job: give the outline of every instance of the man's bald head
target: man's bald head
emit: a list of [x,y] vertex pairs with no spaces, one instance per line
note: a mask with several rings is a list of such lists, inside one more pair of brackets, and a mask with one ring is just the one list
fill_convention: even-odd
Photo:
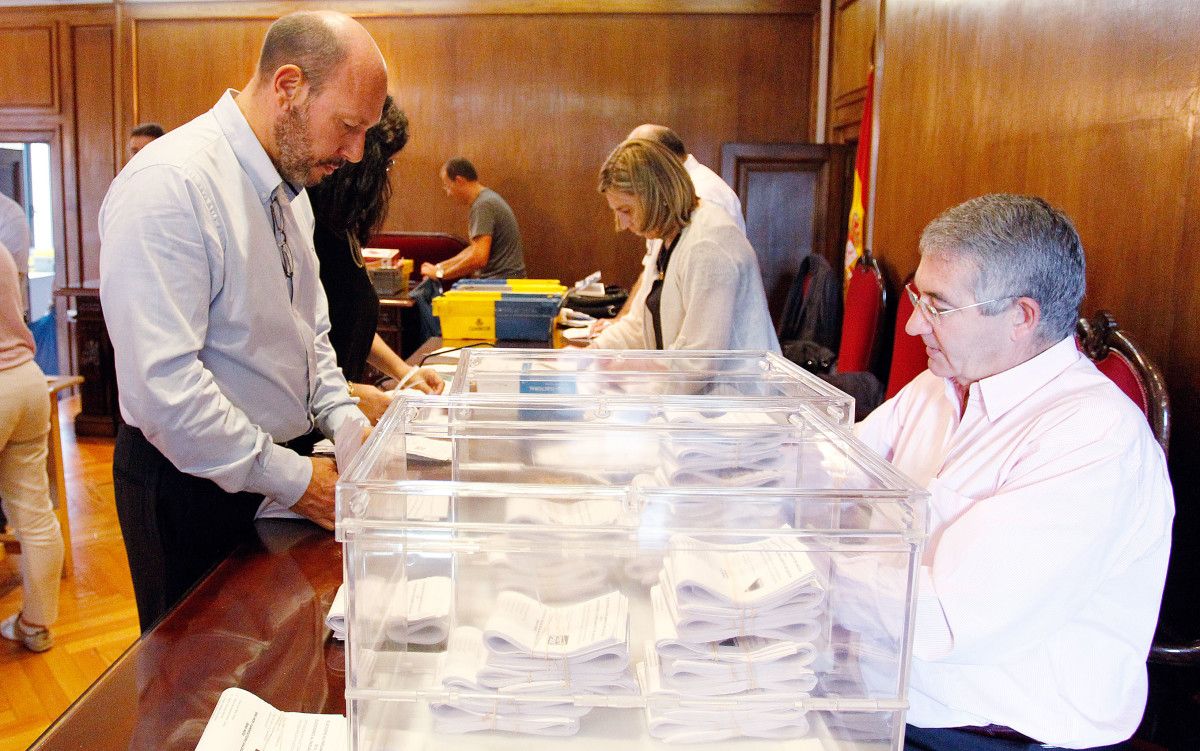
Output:
[[368,73],[377,71],[386,81],[386,66],[378,47],[365,29],[355,20],[341,13],[330,11],[303,11],[282,17],[271,25],[264,40],[257,68],[257,79],[264,84],[268,83],[280,68],[287,65],[296,65],[302,71],[311,95],[318,94],[336,71],[347,63]]
[[660,125],[647,123],[640,125],[631,131],[626,140],[642,139],[656,142],[664,146],[682,160],[686,159],[688,154],[687,150],[678,134],[670,128]]

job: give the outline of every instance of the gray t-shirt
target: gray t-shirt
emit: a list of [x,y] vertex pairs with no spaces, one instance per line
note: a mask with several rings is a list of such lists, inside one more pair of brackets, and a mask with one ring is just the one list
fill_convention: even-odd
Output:
[[489,188],[484,188],[471,206],[469,218],[469,233],[471,239],[485,235],[491,235],[492,239],[488,264],[477,274],[481,278],[525,278],[526,274],[520,233],[516,218],[510,207],[499,194]]

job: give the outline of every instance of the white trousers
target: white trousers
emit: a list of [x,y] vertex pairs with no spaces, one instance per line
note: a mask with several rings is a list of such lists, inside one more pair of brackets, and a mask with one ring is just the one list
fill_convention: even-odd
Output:
[[49,495],[47,471],[47,439],[49,431],[50,405],[44,373],[32,361],[0,372],[0,497],[5,515],[21,543],[21,570],[24,600],[23,609],[25,622],[49,626],[57,619],[59,589],[64,551],[60,526]]

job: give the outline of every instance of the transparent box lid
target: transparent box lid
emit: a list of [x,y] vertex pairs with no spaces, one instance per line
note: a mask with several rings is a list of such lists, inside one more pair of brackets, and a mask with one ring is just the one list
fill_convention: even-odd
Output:
[[677,351],[481,348],[463,350],[450,387],[451,393],[520,394],[524,396],[573,394],[640,397],[653,395],[672,396],[692,396],[722,400],[727,404],[735,400],[751,404],[782,403],[789,399],[810,404],[835,423],[851,426],[855,407],[853,398],[783,357],[767,351]]
[[[402,396],[395,400],[338,483],[337,523],[339,539],[347,529],[394,528],[409,521],[406,496],[423,493],[416,484],[465,483],[485,489],[489,486],[526,486],[565,496],[586,490],[620,494],[629,508],[643,507],[649,497],[677,495],[681,489],[711,497],[716,516],[713,528],[725,528],[756,501],[771,505],[784,495],[795,508],[788,515],[823,513],[816,509],[851,505],[894,506],[889,529],[881,529],[877,518],[871,531],[921,536],[925,528],[925,492],[844,429],[827,421],[812,405],[794,402],[753,407],[739,401],[651,395],[634,401],[619,396],[541,395],[536,400],[515,395],[473,394],[444,396]],[[835,527],[846,530],[844,518]]]

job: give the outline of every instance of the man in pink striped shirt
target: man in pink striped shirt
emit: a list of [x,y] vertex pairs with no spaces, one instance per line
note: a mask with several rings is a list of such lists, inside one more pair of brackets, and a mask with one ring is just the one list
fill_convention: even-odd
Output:
[[932,222],[921,235],[921,262],[908,292],[916,308],[905,329],[924,340],[929,368],[857,426],[860,438],[930,491],[930,534],[920,569],[906,748],[927,751],[954,749],[1121,748],[1139,724],[1147,696],[1146,657],[1155,628],[1169,553],[1174,501],[1163,454],[1139,408],[1076,349],[1073,333],[1086,284],[1082,242],[1068,218],[1039,198],[990,194],[952,208]]

